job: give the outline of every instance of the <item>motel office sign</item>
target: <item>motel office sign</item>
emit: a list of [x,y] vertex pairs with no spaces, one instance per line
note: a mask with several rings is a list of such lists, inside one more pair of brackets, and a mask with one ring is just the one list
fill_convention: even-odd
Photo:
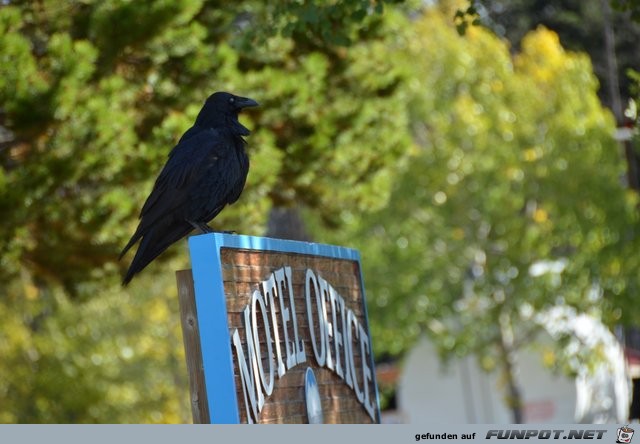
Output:
[[358,252],[342,247],[248,236],[214,233],[191,237],[189,241],[207,401],[211,423],[379,423],[380,417],[372,349]]

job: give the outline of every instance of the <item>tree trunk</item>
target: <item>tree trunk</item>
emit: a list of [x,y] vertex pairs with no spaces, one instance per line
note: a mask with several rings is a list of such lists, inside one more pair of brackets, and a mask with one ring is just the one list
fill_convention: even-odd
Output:
[[516,361],[514,344],[512,327],[507,315],[502,315],[500,321],[500,343],[499,345],[503,377],[506,384],[506,393],[505,400],[512,413],[512,422],[516,424],[523,424],[523,420],[522,396],[520,388],[517,382],[515,373],[516,369]]
[[304,241],[312,241],[305,228],[304,222],[297,207],[273,207],[270,212],[266,236],[274,238]]
[[[620,92],[617,61],[615,43],[615,34],[612,21],[612,16],[610,0],[601,0],[601,6],[603,15],[605,52],[606,67],[607,67],[606,73],[608,86],[608,93],[610,106],[616,120],[616,124],[619,128],[624,126],[623,104]],[[627,175],[629,187],[640,192],[640,160],[637,154],[633,148],[631,140],[621,140],[623,146],[627,163]]]
[[608,88],[609,101],[611,109],[619,126],[622,122],[622,102],[619,84],[617,59],[615,49],[615,35],[612,22],[610,0],[601,0],[601,5],[603,16],[603,28],[605,48],[606,73]]

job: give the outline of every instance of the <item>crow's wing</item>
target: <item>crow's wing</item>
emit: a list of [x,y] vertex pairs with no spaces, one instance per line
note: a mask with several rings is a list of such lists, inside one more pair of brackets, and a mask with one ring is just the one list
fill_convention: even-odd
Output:
[[152,191],[141,211],[140,218],[152,221],[180,206],[188,201],[188,195],[191,185],[197,183],[204,173],[213,170],[221,157],[226,157],[233,148],[231,141],[227,140],[216,129],[206,129],[177,145],[171,152],[168,160],[156,181]]
[[[156,181],[151,193],[144,204],[140,214],[140,223],[134,234],[119,256],[121,257],[142,237],[155,225],[168,219],[173,219],[186,211],[190,204],[191,195],[193,186],[200,181],[205,174],[211,175],[220,161],[229,156],[233,149],[233,144],[224,137],[221,132],[214,129],[206,129],[179,143],[171,152],[168,160]],[[213,182],[217,179],[212,177]]]

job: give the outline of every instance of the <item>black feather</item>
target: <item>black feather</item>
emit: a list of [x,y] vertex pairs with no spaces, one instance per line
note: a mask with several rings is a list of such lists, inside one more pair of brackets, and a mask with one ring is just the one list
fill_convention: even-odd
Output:
[[249,130],[239,123],[238,114],[241,108],[258,105],[253,100],[218,91],[208,98],[198,116],[194,125],[186,131],[172,151],[140,213],[140,222],[135,232],[120,254],[121,259],[131,247],[140,241],[138,249],[123,281],[124,286],[139,272],[171,245],[188,234],[195,227],[203,227],[211,220],[228,204],[234,203],[239,197],[244,187],[249,167],[249,160],[244,148],[246,143],[242,137],[249,134]]

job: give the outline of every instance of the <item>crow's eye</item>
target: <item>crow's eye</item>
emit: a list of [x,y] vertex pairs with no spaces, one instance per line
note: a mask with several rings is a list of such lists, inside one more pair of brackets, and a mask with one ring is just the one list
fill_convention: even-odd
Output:
[[230,97],[228,101],[229,101],[229,103],[233,104],[235,102],[235,98],[234,97]]

